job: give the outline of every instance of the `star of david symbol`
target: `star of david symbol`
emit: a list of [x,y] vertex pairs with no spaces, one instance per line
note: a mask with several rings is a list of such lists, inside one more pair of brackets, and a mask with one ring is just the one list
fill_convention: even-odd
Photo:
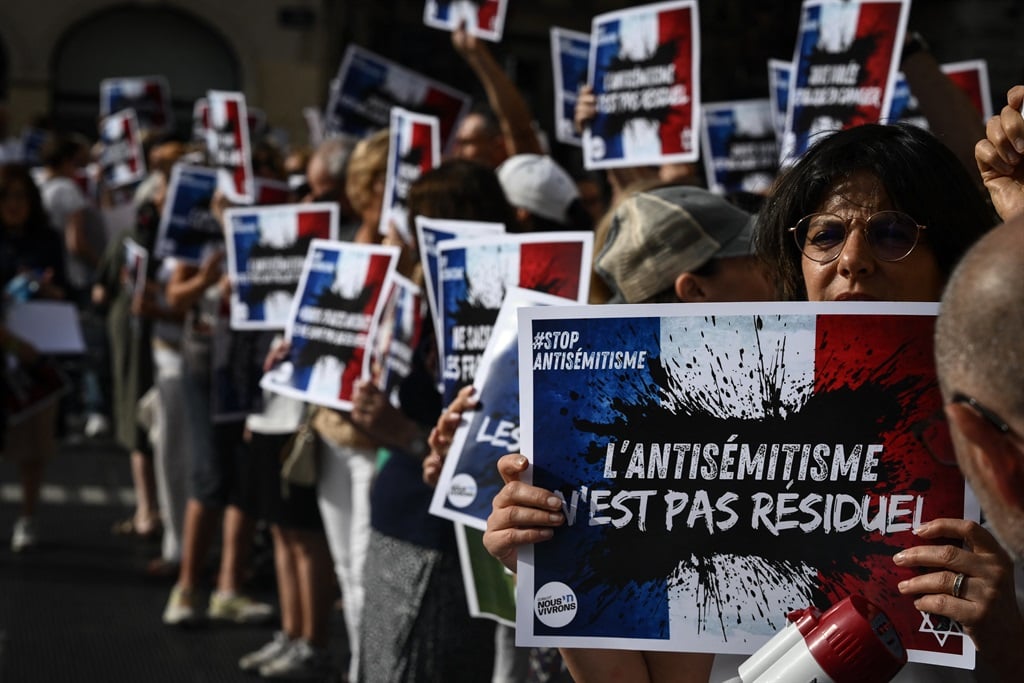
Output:
[[948,637],[965,637],[960,623],[946,617],[932,614],[921,611],[920,613],[923,617],[921,625],[919,627],[919,632],[926,633],[932,633],[936,638],[940,646],[944,646]]

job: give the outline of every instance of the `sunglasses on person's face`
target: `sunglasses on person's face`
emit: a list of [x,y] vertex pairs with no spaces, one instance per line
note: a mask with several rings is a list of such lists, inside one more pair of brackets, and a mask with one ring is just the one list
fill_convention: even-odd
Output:
[[882,261],[895,262],[906,258],[916,246],[920,237],[920,231],[926,229],[905,213],[887,210],[875,213],[865,220],[855,219],[845,219],[832,213],[817,213],[806,216],[790,229],[800,250],[807,258],[820,263],[827,263],[836,259],[841,253],[856,220],[860,220],[868,244],[875,257]]

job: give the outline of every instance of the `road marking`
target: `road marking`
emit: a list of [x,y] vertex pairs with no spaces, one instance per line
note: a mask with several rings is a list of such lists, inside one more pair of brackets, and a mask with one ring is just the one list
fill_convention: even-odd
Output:
[[[135,504],[136,499],[134,491],[131,487],[118,487],[114,488],[91,485],[86,485],[75,487],[68,487],[50,484],[45,484],[41,487],[40,496],[41,502],[48,504],[74,504],[104,506],[116,505],[121,506],[131,506]],[[21,502],[21,491],[19,485],[10,483],[0,485],[0,502],[17,504]]]

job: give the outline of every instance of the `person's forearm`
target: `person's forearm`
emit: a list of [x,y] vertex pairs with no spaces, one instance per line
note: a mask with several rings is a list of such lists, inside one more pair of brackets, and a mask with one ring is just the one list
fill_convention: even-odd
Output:
[[489,102],[501,125],[509,155],[528,153],[541,154],[543,151],[532,125],[532,114],[524,98],[511,80],[487,49],[482,49],[467,56],[467,62],[474,71],[483,86]]
[[189,276],[171,280],[166,287],[167,304],[176,312],[183,313],[193,306],[200,298],[208,285],[202,272],[197,270]]

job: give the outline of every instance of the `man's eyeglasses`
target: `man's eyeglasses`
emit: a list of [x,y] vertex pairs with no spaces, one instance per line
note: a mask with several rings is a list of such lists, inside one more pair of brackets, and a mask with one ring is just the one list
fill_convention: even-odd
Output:
[[[906,258],[916,246],[920,237],[920,231],[926,229],[905,213],[887,210],[876,213],[867,218],[862,229],[874,256],[882,261],[895,262]],[[816,213],[804,217],[793,227],[788,230],[793,233],[797,246],[805,257],[820,263],[827,263],[836,259],[841,253],[852,227],[853,220],[847,220],[830,213]]]
[[975,399],[962,393],[955,393],[952,397],[951,402],[967,404],[969,406],[999,431],[1004,434],[1012,434],[1012,430],[1008,423],[1004,420],[995,412],[981,404]]

